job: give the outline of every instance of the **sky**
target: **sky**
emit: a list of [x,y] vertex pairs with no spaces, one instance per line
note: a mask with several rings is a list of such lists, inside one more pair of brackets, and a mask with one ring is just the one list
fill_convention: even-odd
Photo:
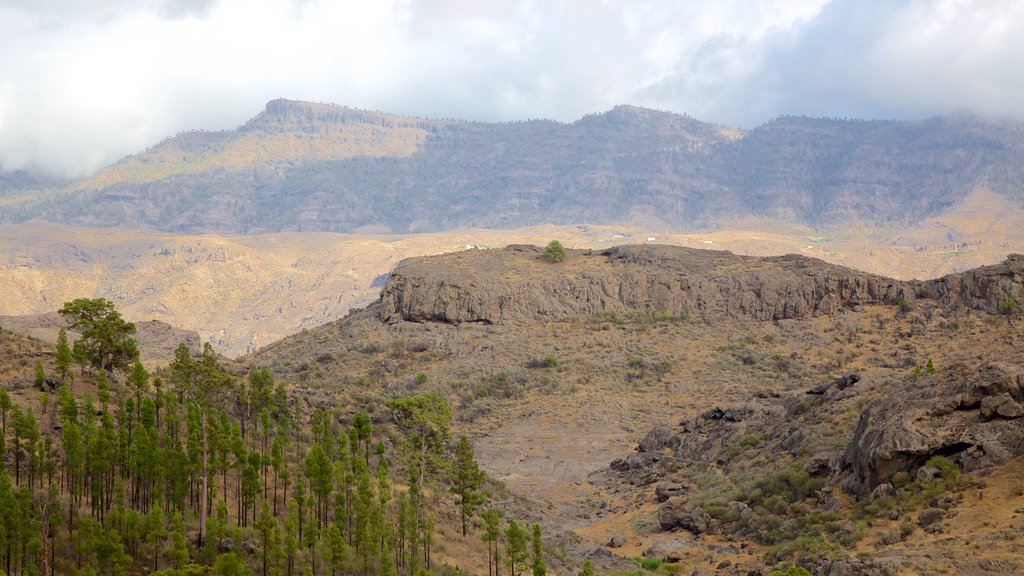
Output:
[[957,111],[999,118],[1024,118],[1024,3],[1019,0],[532,0],[0,0],[0,170],[37,169],[67,177],[80,177],[181,131],[233,129],[261,111],[266,102],[278,97],[325,102],[410,115],[492,121],[544,118],[570,121],[623,103],[682,113],[732,127],[750,128],[782,114],[837,117],[917,119]]

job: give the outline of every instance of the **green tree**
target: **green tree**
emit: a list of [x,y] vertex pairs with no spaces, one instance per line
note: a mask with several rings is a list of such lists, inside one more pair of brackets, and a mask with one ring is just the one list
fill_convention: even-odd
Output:
[[111,301],[101,299],[78,299],[64,304],[59,313],[70,320],[72,328],[81,331],[81,337],[75,342],[74,349],[95,368],[108,371],[125,368],[138,357],[138,348],[133,336],[136,329],[134,324],[124,320]]
[[66,381],[67,376],[70,372],[72,357],[70,347],[69,347],[67,334],[65,329],[61,328],[59,332],[56,347],[56,368],[62,382]]
[[271,542],[273,531],[278,524],[271,514],[268,502],[264,500],[262,506],[261,511],[254,525],[257,533],[262,551],[262,572],[263,576],[267,576],[268,564],[268,553],[272,550]]
[[214,574],[218,576],[252,576],[252,571],[245,559],[234,552],[228,552],[218,556],[214,564],[213,569]]
[[483,515],[485,527],[482,539],[486,544],[488,549],[488,566],[489,572],[488,576],[492,575],[492,564],[493,566],[493,575],[498,576],[498,541],[500,534],[500,514],[497,509],[490,508],[485,511]]
[[590,560],[585,560],[581,570],[579,576],[597,576],[596,572]]
[[446,444],[450,437],[450,426],[452,419],[452,407],[439,392],[432,391],[424,394],[410,396],[393,400],[390,404],[397,422],[409,431],[409,454],[413,459],[412,465],[417,471],[419,485],[423,484],[425,470],[428,465],[440,467],[440,459],[445,451]]
[[174,382],[182,398],[198,410],[200,416],[201,450],[200,476],[199,535],[198,542],[201,548],[205,543],[208,512],[209,488],[209,446],[207,418],[209,405],[229,395],[234,380],[221,369],[216,355],[209,343],[205,344],[200,362],[194,359],[186,344],[181,343],[175,351],[175,359],[168,368],[173,376]]
[[305,470],[306,476],[309,480],[311,489],[316,497],[316,508],[318,529],[326,518],[327,503],[333,484],[333,467],[322,445],[317,442],[309,451],[305,460]]
[[2,431],[6,436],[7,428],[7,416],[14,406],[12,401],[6,388],[0,387],[0,415],[2,415]]
[[172,520],[171,538],[172,542],[171,548],[167,550],[167,555],[175,568],[180,568],[188,562],[189,556],[187,538],[185,533],[184,522],[180,511],[175,511]]
[[548,261],[557,263],[564,261],[567,257],[567,252],[563,245],[557,240],[553,240],[544,248],[543,257]]
[[166,537],[166,530],[161,506],[155,505],[151,507],[146,519],[146,538],[153,549],[153,572],[159,571],[159,555]]
[[539,524],[534,524],[532,528],[532,570],[533,576],[546,576],[546,565],[543,559],[543,547],[541,537],[541,528]]
[[517,569],[522,569],[528,556],[526,533],[523,529],[514,519],[510,519],[505,532],[506,542],[506,562],[512,576],[516,576]]
[[485,495],[479,491],[483,481],[484,476],[476,461],[472,445],[465,436],[461,436],[455,450],[455,456],[451,491],[458,496],[463,536],[467,536],[467,521],[485,501]]
[[34,385],[39,389],[43,391],[46,379],[44,366],[42,360],[38,360],[35,366]]
[[136,359],[129,374],[128,381],[129,386],[135,393],[136,415],[136,419],[140,419],[144,393],[148,393],[149,374],[140,361]]

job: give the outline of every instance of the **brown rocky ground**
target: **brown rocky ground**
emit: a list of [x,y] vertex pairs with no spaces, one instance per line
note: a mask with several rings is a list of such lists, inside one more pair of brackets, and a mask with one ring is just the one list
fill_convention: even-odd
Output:
[[[910,383],[931,359],[937,374],[921,377],[924,384],[950,375],[955,367],[997,358],[1019,367],[1024,332],[1017,316],[995,314],[1007,297],[1020,298],[1020,262],[935,282],[903,283],[796,257],[761,261],[720,254],[678,252],[654,247],[599,253],[574,252],[565,264],[547,264],[531,249],[467,252],[402,264],[378,303],[341,321],[295,335],[243,360],[249,364],[267,364],[281,377],[307,389],[340,387],[358,394],[396,396],[427,388],[442,390],[456,406],[460,432],[472,435],[481,463],[514,492],[538,499],[549,534],[569,530],[575,551],[595,555],[612,536],[622,536],[626,544],[613,552],[631,557],[653,547],[680,553],[683,569],[715,567],[729,558],[724,574],[765,566],[765,547],[719,536],[660,531],[652,484],[634,485],[606,476],[609,462],[627,456],[652,426],[690,420],[711,409],[771,400],[783,408],[788,428],[805,425],[810,432],[793,447],[800,459],[842,455],[867,405]],[[769,442],[717,447],[731,454],[726,465],[714,463],[693,480],[705,493],[728,491],[798,456],[774,449],[781,437]],[[932,542],[918,531],[899,544],[865,551],[897,572],[924,573],[941,563],[971,573],[962,560],[979,540],[965,537],[947,542],[954,557],[918,554]],[[804,398],[805,391],[854,371],[863,377],[854,394],[824,405]],[[970,518],[978,490],[997,501],[1001,484],[995,481],[966,495],[955,518]],[[876,541],[891,527],[880,523],[864,527],[857,546]],[[1011,562],[1012,539],[990,549],[993,562]],[[992,538],[1013,533],[1012,516],[992,523]],[[854,514],[850,498],[837,489],[847,515]],[[702,285],[698,278],[721,278]]]

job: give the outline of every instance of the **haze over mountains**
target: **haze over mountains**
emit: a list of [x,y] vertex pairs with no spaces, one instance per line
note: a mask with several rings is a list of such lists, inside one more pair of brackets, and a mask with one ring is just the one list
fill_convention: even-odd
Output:
[[499,124],[413,118],[307,102],[274,100],[253,119],[235,131],[182,133],[68,186],[8,177],[0,181],[0,218],[8,223],[34,219],[90,226],[150,228],[173,232],[246,234],[278,231],[419,232],[471,227],[508,228],[547,223],[619,223],[674,229],[725,227],[743,218],[758,217],[819,228],[861,224],[901,228],[939,214],[981,187],[1019,206],[1024,199],[1024,125],[1015,121],[993,123],[965,115],[910,122],[843,120],[782,117],[749,131],[734,130],[677,114],[625,106],[568,123],[538,120]]

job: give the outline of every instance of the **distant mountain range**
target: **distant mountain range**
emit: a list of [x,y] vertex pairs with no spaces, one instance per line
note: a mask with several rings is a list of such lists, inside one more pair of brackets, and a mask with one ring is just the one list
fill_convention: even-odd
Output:
[[540,120],[496,124],[414,118],[306,102],[274,100],[254,119],[232,132],[185,132],[118,162],[81,181],[65,184],[20,173],[0,175],[0,222],[11,223],[34,219],[87,226],[145,227],[174,232],[247,234],[278,231],[419,232],[471,227],[509,228],[544,223],[608,223],[679,229],[719,228],[743,218],[762,217],[821,228],[854,224],[903,227],[927,219],[959,203],[972,191],[982,187],[1020,206],[1024,201],[1024,124],[1015,121],[991,122],[968,116],[950,116],[921,121],[867,121],[782,117],[749,131],[730,129],[676,114],[626,106],[568,123]]

